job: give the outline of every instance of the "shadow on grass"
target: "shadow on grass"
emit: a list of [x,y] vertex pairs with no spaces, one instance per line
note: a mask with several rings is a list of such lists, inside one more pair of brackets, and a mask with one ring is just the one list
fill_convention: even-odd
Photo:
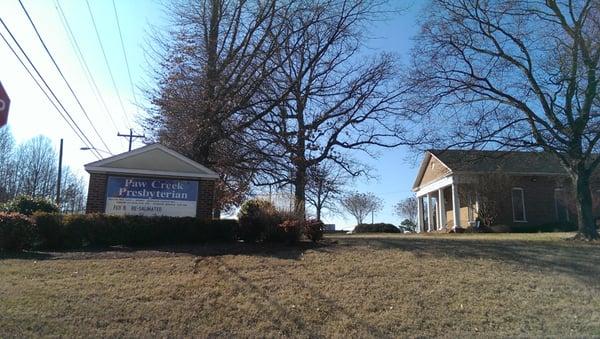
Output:
[[38,260],[45,260],[52,259],[53,255],[49,253],[43,252],[35,252],[25,251],[23,252],[16,253],[10,252],[0,252],[0,260],[15,259]]
[[513,264],[530,271],[566,274],[580,280],[589,285],[600,286],[600,246],[581,243],[574,241],[532,241],[503,239],[499,240],[487,239],[483,240],[463,238],[425,238],[405,237],[360,238],[356,237],[339,240],[342,246],[349,246],[366,245],[374,248],[391,249],[414,252],[417,257],[439,257],[444,256],[459,259],[477,259],[492,260],[501,263]]
[[64,259],[71,260],[102,259],[158,257],[186,255],[200,257],[213,257],[227,255],[250,255],[283,259],[298,260],[306,250],[323,250],[332,244],[328,241],[317,243],[303,241],[295,244],[261,243],[245,243],[241,242],[231,243],[175,245],[150,246],[138,247],[116,246],[58,251],[25,251],[18,253],[0,253],[0,260],[9,259],[36,260],[51,260]]
[[160,246],[146,247],[124,247],[120,246],[59,252],[25,252],[17,254],[0,253],[0,259],[50,260],[55,259],[103,259],[181,256],[214,257],[229,255],[246,255],[293,260],[299,260],[306,250],[325,251],[325,252],[365,245],[377,249],[393,249],[412,252],[418,257],[453,257],[457,259],[477,259],[492,260],[501,263],[518,265],[522,269],[539,272],[566,274],[593,286],[600,286],[600,246],[584,244],[576,241],[531,241],[506,239],[496,240],[492,239],[417,237],[343,237],[335,240],[340,243],[335,245],[330,241],[319,243],[303,242],[293,245],[261,243],[257,244],[235,243]]
[[[234,284],[239,291],[248,291],[260,297],[268,306],[267,308],[261,308],[261,313],[265,314],[265,319],[271,319],[272,325],[278,328],[285,336],[292,336],[298,333],[308,334],[309,337],[315,337],[319,336],[320,327],[313,323],[307,324],[303,317],[295,310],[281,301],[269,290],[265,287],[258,284],[251,279],[241,274],[239,270],[232,268],[224,261],[217,259],[218,264],[227,275],[224,278]],[[364,328],[367,332],[377,337],[384,337],[389,336],[375,326],[365,321],[357,315],[346,310],[342,307],[333,299],[326,296],[313,286],[311,286],[305,281],[295,278],[287,272],[283,270],[279,270],[280,274],[304,291],[309,291],[314,297],[327,305],[333,314],[340,316],[345,316],[360,327]],[[295,328],[293,331],[279,321],[282,319],[289,320]]]
[[228,274],[224,278],[234,284],[239,291],[244,291],[248,290],[252,293],[259,296],[263,301],[267,303],[269,307],[260,309],[264,319],[270,319],[273,325],[283,332],[283,335],[290,335],[294,334],[279,320],[285,319],[292,322],[297,332],[302,333],[312,333],[311,328],[305,322],[301,316],[289,310],[289,305],[284,305],[269,291],[265,288],[255,283],[250,279],[244,276],[237,270],[230,267],[222,260],[217,259],[219,266]]

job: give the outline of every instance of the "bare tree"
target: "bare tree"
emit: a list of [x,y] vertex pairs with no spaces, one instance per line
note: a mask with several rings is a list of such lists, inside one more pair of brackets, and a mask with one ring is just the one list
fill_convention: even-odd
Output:
[[[43,136],[38,136],[26,141],[15,148],[13,139],[8,128],[1,128],[0,133],[0,202],[5,202],[21,195],[54,200],[56,192],[57,168],[57,155],[49,139]],[[61,194],[62,198],[61,211],[68,213],[80,212],[84,210],[86,199],[86,188],[84,180],[73,172],[69,167],[65,166],[62,177]]]
[[364,220],[369,214],[373,214],[381,210],[383,206],[383,201],[372,193],[361,193],[355,192],[349,194],[345,196],[340,200],[340,204],[344,209],[347,212],[351,215],[356,219],[358,225],[363,224]]
[[251,127],[253,137],[258,140],[256,152],[266,158],[264,172],[269,176],[268,183],[291,183],[295,190],[295,209],[298,214],[304,215],[309,170],[326,161],[336,164],[353,176],[360,174],[348,157],[346,150],[363,151],[371,155],[373,146],[393,147],[397,145],[399,132],[391,117],[396,108],[399,89],[395,82],[397,78],[395,58],[387,53],[370,57],[362,49],[368,24],[380,16],[384,5],[378,1],[362,0],[343,1],[339,0],[320,0],[309,2],[298,2],[291,11],[292,15],[280,23],[286,30],[285,39],[279,42],[282,66],[275,73],[275,82],[280,84],[278,88],[291,88],[284,101],[258,123]]
[[321,220],[323,209],[333,213],[338,212],[337,203],[344,192],[344,187],[350,179],[348,173],[335,164],[329,163],[323,163],[308,169],[307,174],[308,179],[307,182],[306,195],[307,203],[315,209],[317,220]]
[[25,195],[33,197],[54,197],[55,193],[57,176],[57,156],[49,138],[42,136],[38,136],[29,140],[17,148],[14,161],[18,164],[18,171],[16,175],[16,180],[18,184],[16,195]]
[[516,1],[434,0],[428,9],[421,31],[416,40],[409,80],[411,95],[405,103],[413,122],[421,125],[423,133],[420,137],[428,136],[431,144],[447,141],[442,146],[462,146],[482,148],[528,148],[546,151],[557,157],[570,176],[576,191],[579,237],[595,240],[598,236],[592,212],[592,196],[590,190],[590,178],[600,162],[598,142],[600,138],[600,97],[598,87],[598,68],[600,57],[600,2],[593,0],[563,1]]
[[61,201],[60,208],[63,213],[79,213],[85,211],[86,197],[86,188],[84,179],[73,172],[70,167],[65,167],[62,174],[61,193]]
[[14,172],[13,154],[14,150],[14,139],[8,127],[0,128],[0,203],[6,201],[14,195],[15,186],[14,181],[15,177]]
[[172,19],[172,28],[166,35],[156,31],[153,48],[160,65],[156,71],[157,90],[149,90],[148,95],[153,105],[153,113],[145,122],[153,138],[216,170],[222,176],[217,188],[217,206],[226,209],[239,203],[247,194],[259,160],[244,147],[253,141],[244,138],[245,129],[272,109],[288,91],[279,88],[274,96],[273,72],[281,66],[273,56],[278,52],[280,39],[283,29],[277,22],[289,8],[289,2],[232,0],[180,0],[169,4],[169,14]]
[[400,217],[405,218],[409,220],[414,224],[418,223],[417,222],[418,208],[417,203],[418,205],[417,199],[414,195],[410,197],[406,198],[399,202],[394,206],[394,213]]

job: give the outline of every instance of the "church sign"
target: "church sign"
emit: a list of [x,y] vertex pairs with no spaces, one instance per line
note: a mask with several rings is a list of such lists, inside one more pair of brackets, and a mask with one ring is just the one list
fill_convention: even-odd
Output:
[[157,216],[155,215],[178,217],[196,217],[198,186],[198,182],[194,181],[165,179],[159,179],[128,177],[109,176],[107,184],[106,214],[115,215],[136,215]]
[[93,162],[85,165],[85,170],[90,174],[86,209],[86,213],[102,213],[110,215],[132,215],[182,217],[194,217],[202,219],[210,219],[214,216],[215,205],[214,192],[219,175],[212,170],[160,144],[156,143]]

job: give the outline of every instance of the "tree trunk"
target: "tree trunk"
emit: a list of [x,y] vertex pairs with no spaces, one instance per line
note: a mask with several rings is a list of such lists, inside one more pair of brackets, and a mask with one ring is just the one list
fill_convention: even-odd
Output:
[[316,208],[316,219],[320,221],[321,219],[321,208],[322,207],[318,206]]
[[[218,49],[219,27],[219,22],[221,15],[220,8],[221,4],[219,0],[210,0],[210,18],[208,34],[206,37],[206,50],[207,60],[205,66],[206,77],[204,87],[206,97],[203,109],[198,113],[202,120],[207,120],[213,125],[218,123],[218,117],[215,116],[214,105],[216,89],[216,85],[218,80]],[[212,144],[223,136],[216,134],[212,128],[198,133],[194,141],[194,147],[197,157],[195,160],[204,165],[209,166],[211,165],[210,161],[212,148]]]
[[578,237],[587,240],[599,239],[599,236],[593,215],[592,206],[592,197],[590,189],[590,174],[585,171],[580,170],[574,177],[573,179],[575,187],[577,215],[578,231]]
[[305,190],[306,184],[306,168],[301,166],[297,166],[294,181],[295,190],[294,193],[294,212],[299,218],[305,219],[305,204],[306,198],[305,200],[306,194]]
[[315,205],[316,213],[316,219],[320,221],[321,219],[321,212],[324,202],[323,204],[322,197],[322,189],[323,183],[322,181],[318,181],[317,186],[316,199],[316,207]]

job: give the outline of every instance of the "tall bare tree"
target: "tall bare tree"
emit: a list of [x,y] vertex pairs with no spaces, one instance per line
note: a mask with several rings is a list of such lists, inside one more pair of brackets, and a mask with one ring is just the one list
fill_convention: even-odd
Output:
[[284,65],[275,72],[275,82],[280,83],[279,88],[291,88],[284,101],[258,123],[251,127],[253,137],[257,138],[256,153],[267,159],[264,172],[271,175],[271,182],[293,184],[295,191],[295,211],[304,216],[309,169],[325,162],[334,163],[352,175],[359,174],[348,159],[347,150],[357,150],[371,153],[373,145],[391,147],[397,145],[399,132],[391,117],[398,104],[399,87],[395,83],[397,79],[395,59],[389,54],[369,56],[363,48],[367,26],[379,17],[385,6],[381,2],[368,0],[319,0],[310,2],[302,1],[293,6],[292,15],[280,23],[286,29],[285,39],[278,42],[280,55],[278,60]]
[[14,193],[15,188],[14,177],[14,172],[15,164],[13,163],[14,139],[10,131],[9,127],[0,128],[0,203],[8,200]]
[[416,39],[409,81],[412,95],[406,102],[406,108],[415,122],[420,125],[431,143],[446,141],[444,146],[460,146],[493,148],[530,148],[546,151],[556,156],[570,176],[575,187],[578,217],[579,237],[595,240],[598,236],[592,212],[592,196],[590,190],[590,178],[600,162],[598,142],[600,138],[600,98],[598,86],[600,51],[600,2],[595,0],[495,1],[473,0],[434,0],[427,10],[421,32]]
[[57,174],[57,166],[58,158],[49,138],[42,136],[37,136],[25,142],[17,148],[15,156],[15,161],[18,165],[18,170],[16,178],[18,184],[17,195],[25,195],[33,197],[55,197]]
[[400,217],[406,218],[406,219],[410,220],[413,224],[417,224],[418,208],[418,202],[415,196],[410,197],[406,198],[397,203],[394,207],[394,213]]
[[86,197],[86,190],[85,181],[68,167],[63,168],[61,184],[61,199],[60,210],[64,213],[76,213],[85,211]]
[[334,213],[338,212],[337,203],[345,191],[345,186],[349,181],[351,177],[347,172],[335,164],[323,162],[324,163],[311,167],[307,171],[307,177],[306,200],[308,204],[314,208],[317,220],[321,220],[322,215],[324,210]]
[[[9,128],[0,128],[0,203],[13,199],[21,195],[54,200],[56,195],[57,167],[58,158],[50,139],[41,135],[26,141],[15,147],[15,143]],[[62,212],[71,213],[80,212],[84,210],[86,198],[86,189],[84,179],[73,171],[66,165],[63,170],[61,190],[62,201],[61,208]]]
[[218,204],[222,209],[238,203],[245,197],[259,160],[244,147],[253,141],[244,138],[244,130],[272,109],[281,99],[275,93],[282,97],[288,94],[284,88],[274,91],[273,72],[281,66],[274,57],[278,50],[283,28],[277,24],[280,17],[286,17],[290,1],[279,2],[275,0],[257,1],[233,0],[178,0],[168,6],[173,28],[166,34],[156,33],[153,48],[159,61],[159,66],[156,70],[157,89],[147,92],[154,109],[146,121],[150,134],[157,140],[218,171],[222,179],[217,189]]
[[383,201],[372,193],[364,193],[354,192],[348,194],[341,199],[340,203],[344,210],[354,217],[356,220],[358,225],[362,224],[367,216],[370,214],[372,215],[376,212],[380,211],[383,206]]

